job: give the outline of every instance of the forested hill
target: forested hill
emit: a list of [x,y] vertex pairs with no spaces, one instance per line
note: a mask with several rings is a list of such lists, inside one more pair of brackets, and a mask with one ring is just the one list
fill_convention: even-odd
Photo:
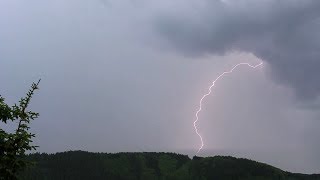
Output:
[[20,175],[22,180],[28,179],[37,180],[58,180],[62,179],[67,180],[86,180],[101,179],[110,180],[114,179],[119,180],[127,180],[144,179],[148,180],[157,179],[181,179],[186,180],[190,179],[213,180],[222,180],[226,179],[239,180],[251,180],[255,179],[264,180],[272,179],[301,180],[320,180],[320,175],[309,175],[289,173],[268,165],[246,159],[239,159],[232,157],[219,156],[202,158],[198,157],[191,159],[188,156],[171,153],[119,153],[115,154],[99,153],[92,153],[80,151],[71,151],[67,152],[52,154],[41,154],[37,153],[26,156],[37,164]]

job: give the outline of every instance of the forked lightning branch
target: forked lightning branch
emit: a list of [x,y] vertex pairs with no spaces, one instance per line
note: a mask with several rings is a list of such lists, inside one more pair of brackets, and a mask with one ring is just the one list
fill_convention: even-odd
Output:
[[194,128],[196,133],[199,137],[201,142],[201,144],[196,154],[198,154],[200,152],[204,145],[203,139],[197,127],[197,122],[199,121],[199,117],[198,116],[202,109],[202,104],[206,97],[210,95],[212,91],[212,89],[215,85],[215,84],[218,80],[222,78],[226,75],[231,73],[238,67],[242,65],[246,65],[252,68],[256,68],[262,65],[263,63],[264,62],[260,62],[260,63],[256,65],[252,65],[248,63],[239,63],[234,66],[230,71],[226,71],[221,74],[212,82],[211,86],[209,86],[208,91],[207,93],[203,95],[199,102],[199,107],[195,115],[196,117],[195,121],[193,123]]

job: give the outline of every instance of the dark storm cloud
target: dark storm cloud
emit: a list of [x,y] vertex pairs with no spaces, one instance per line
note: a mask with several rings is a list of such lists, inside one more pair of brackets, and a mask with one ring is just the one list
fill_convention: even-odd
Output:
[[[185,54],[193,56],[199,56],[207,54],[223,54],[229,51],[236,50],[250,52],[268,63],[271,67],[273,79],[279,82],[294,88],[298,98],[306,100],[311,100],[320,95],[320,85],[319,81],[320,73],[319,69],[320,65],[320,1],[316,0],[300,1],[291,0],[281,1],[276,0],[270,1],[262,1],[245,0],[241,1],[209,1],[204,4],[190,8],[184,13],[170,13],[164,16],[160,16],[156,24],[157,30],[168,38],[174,45],[177,49],[182,50]],[[181,14],[193,14],[189,16]]]

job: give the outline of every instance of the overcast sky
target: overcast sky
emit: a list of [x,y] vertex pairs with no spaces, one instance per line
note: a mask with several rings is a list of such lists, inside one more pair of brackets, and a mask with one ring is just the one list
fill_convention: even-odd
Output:
[[241,66],[216,84],[211,95],[205,99],[198,124],[199,130],[204,140],[204,147],[199,156],[230,155],[249,158],[267,163],[289,171],[309,173],[320,173],[320,117],[320,70],[320,1],[316,0],[223,0],[164,0],[160,1],[134,0],[117,1],[113,0],[0,0],[0,94],[6,98],[6,102],[10,104],[17,102],[26,93],[32,82],[42,79],[39,90],[34,96],[29,110],[40,112],[40,117],[32,123],[32,132],[37,134],[35,141],[39,151],[49,153],[70,150],[82,150],[98,152],[147,151],[172,151],[194,155],[201,143],[194,130],[193,123],[200,99],[215,78],[224,71],[229,70],[238,62],[247,62],[253,65],[263,62],[263,66],[255,69],[245,66]]

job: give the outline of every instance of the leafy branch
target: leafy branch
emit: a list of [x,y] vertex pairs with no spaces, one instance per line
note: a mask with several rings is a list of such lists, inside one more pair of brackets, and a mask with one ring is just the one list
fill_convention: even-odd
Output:
[[30,144],[35,136],[36,135],[29,132],[30,127],[29,126],[30,121],[35,119],[39,117],[39,113],[36,113],[31,111],[27,111],[28,106],[31,100],[34,93],[38,88],[41,78],[37,83],[33,83],[30,90],[28,92],[25,97],[20,99],[19,105],[15,104],[11,107],[4,102],[4,98],[0,96],[0,122],[7,124],[8,120],[13,122],[18,120],[18,125],[14,133],[10,133],[0,128],[0,179],[6,179],[10,180],[13,179],[17,179],[17,174],[32,164],[32,163],[24,159],[26,151],[31,150],[36,150],[37,146],[34,146]]

